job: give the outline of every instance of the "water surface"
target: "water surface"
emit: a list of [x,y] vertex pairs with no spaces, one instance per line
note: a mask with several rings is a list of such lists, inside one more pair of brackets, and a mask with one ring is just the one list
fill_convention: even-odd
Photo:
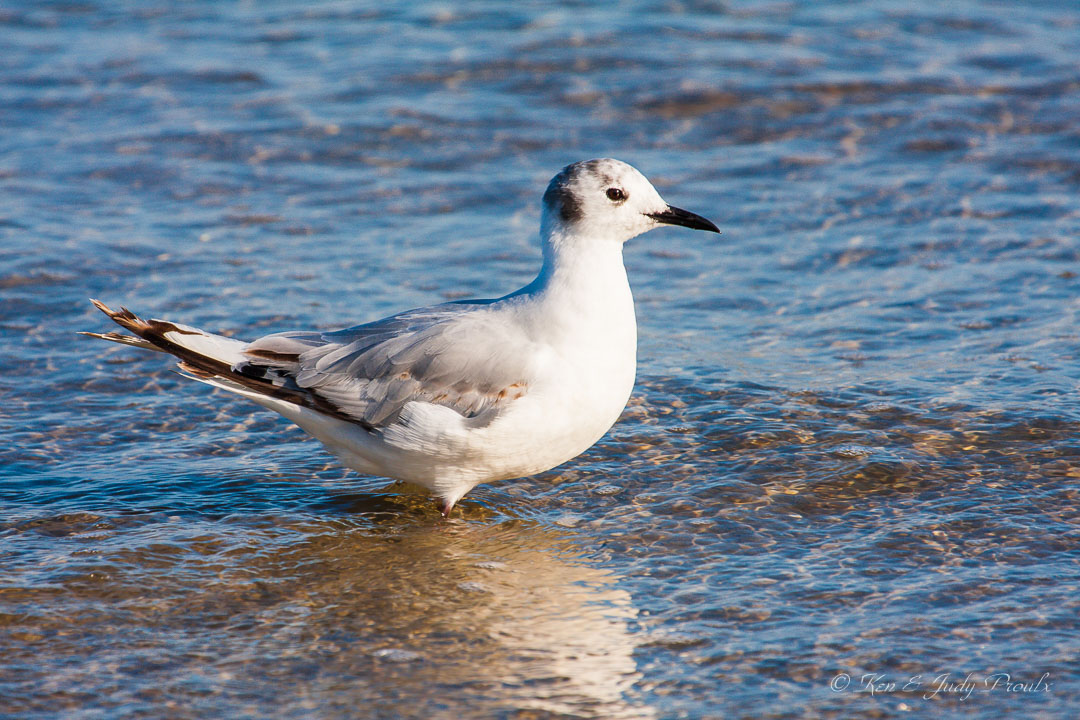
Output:
[[[632,718],[1066,717],[1080,702],[1076,671],[1080,574],[1078,358],[1080,299],[1080,13],[1073,3],[731,3],[525,4],[207,3],[14,2],[0,12],[0,295],[0,715],[23,718],[139,717]],[[639,308],[639,385],[620,423],[584,456],[544,475],[476,489],[447,523],[428,499],[340,469],[317,444],[273,415],[174,375],[163,358],[74,336],[107,327],[86,297],[240,336],[305,327],[336,328],[446,299],[501,295],[531,280],[540,259],[535,240],[541,190],[563,164],[594,156],[617,156],[642,169],[671,203],[710,216],[724,236],[661,229],[630,243],[625,254]]]

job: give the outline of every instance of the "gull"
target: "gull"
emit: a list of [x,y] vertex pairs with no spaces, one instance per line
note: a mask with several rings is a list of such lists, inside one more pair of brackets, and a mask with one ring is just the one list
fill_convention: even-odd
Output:
[[343,330],[282,332],[245,342],[165,320],[143,319],[123,307],[117,311],[94,299],[90,302],[130,333],[82,333],[93,337],[176,356],[181,374],[249,399],[284,416],[317,439],[346,466],[359,472],[411,483],[429,489],[445,518],[458,500],[478,484],[530,476],[573,459],[597,442],[616,422],[632,392],[636,370],[636,323],[633,298],[621,255],[625,241],[664,224],[718,232],[717,226],[702,216],[668,205],[638,169],[609,157],[570,164],[553,178],[544,193],[540,228],[543,262],[537,277],[521,289],[496,299],[462,300],[411,310]]

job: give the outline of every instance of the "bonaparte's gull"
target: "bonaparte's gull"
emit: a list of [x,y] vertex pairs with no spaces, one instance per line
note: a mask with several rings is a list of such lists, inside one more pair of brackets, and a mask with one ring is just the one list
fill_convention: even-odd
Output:
[[445,516],[462,496],[480,483],[528,476],[557,466],[587,450],[614,424],[631,394],[636,368],[636,326],[633,299],[622,261],[624,242],[664,223],[719,233],[715,225],[703,217],[668,205],[644,176],[633,167],[611,158],[572,163],[552,179],[544,195],[541,223],[542,268],[533,282],[501,298],[457,301],[409,311],[336,332],[284,332],[245,342],[168,321],[142,319],[126,309],[114,310],[95,300],[96,306],[133,335],[84,333],[98,338],[175,355],[187,376],[238,394],[283,415],[323,443],[345,465],[357,471],[415,483],[434,493]]

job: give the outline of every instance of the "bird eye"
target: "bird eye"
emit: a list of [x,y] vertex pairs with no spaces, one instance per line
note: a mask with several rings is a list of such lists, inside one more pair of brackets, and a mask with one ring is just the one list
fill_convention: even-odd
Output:
[[627,199],[627,195],[624,190],[616,187],[613,187],[606,190],[606,195],[610,201],[617,202]]

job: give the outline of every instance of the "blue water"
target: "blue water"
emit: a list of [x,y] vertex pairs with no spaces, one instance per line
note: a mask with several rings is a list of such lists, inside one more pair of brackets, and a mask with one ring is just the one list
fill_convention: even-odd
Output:
[[[1080,354],[1080,11],[1074,3],[755,2],[459,4],[10,2],[0,9],[0,608],[0,717],[45,719],[111,717],[635,718],[1070,717],[1080,705],[1080,510]],[[108,329],[86,297],[244,338],[286,329],[339,327],[451,298],[502,295],[533,278],[540,196],[549,178],[569,161],[611,155],[640,167],[670,202],[714,219],[723,236],[661,229],[631,242],[625,253],[640,319],[639,384],[621,422],[584,456],[534,478],[477,488],[445,522],[428,499],[343,470],[312,441],[275,416],[176,376],[165,358],[79,338],[75,331]]]

